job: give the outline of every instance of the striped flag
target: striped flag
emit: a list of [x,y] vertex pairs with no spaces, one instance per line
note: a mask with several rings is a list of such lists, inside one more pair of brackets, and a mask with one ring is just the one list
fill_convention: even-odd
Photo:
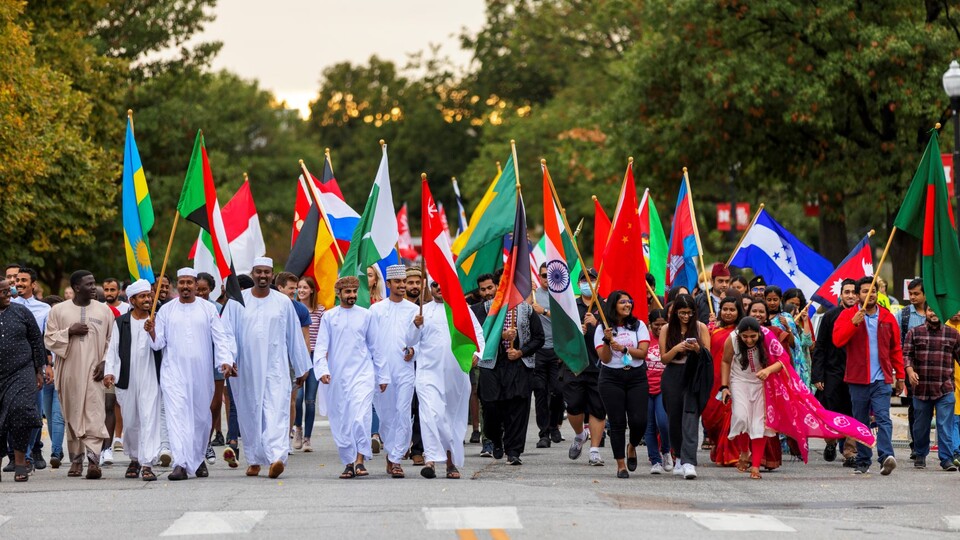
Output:
[[152,284],[155,280],[151,264],[151,253],[149,245],[148,234],[154,223],[154,215],[151,200],[133,131],[132,121],[128,116],[125,145],[121,194],[122,218],[126,259],[131,280],[145,279]]

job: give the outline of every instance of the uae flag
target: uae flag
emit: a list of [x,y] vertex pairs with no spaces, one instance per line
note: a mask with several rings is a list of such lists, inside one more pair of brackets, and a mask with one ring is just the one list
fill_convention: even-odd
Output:
[[478,342],[471,312],[466,302],[453,259],[450,243],[449,233],[445,230],[440,218],[440,213],[431,194],[425,175],[422,181],[422,216],[423,238],[422,251],[427,272],[438,284],[444,300],[444,306],[451,339],[452,352],[460,367],[465,373],[469,373],[472,366],[473,356],[478,350]]
[[228,297],[243,303],[242,294],[234,269],[229,248],[229,242],[216,194],[215,186],[206,151],[202,131],[198,131],[177,208],[179,214],[199,226],[210,235],[209,248]]
[[[239,274],[249,274],[252,270],[254,259],[265,254],[265,245],[256,208],[250,187],[245,175],[244,181],[234,196],[224,205],[221,214],[235,271]],[[189,257],[194,260],[194,268],[199,272],[207,272],[215,277],[218,285],[223,283],[223,279],[218,270],[212,248],[212,236],[202,229]],[[214,301],[220,296],[219,286],[215,286],[209,297]]]
[[921,161],[894,222],[895,227],[920,240],[922,248],[921,275],[928,305],[935,311],[942,322],[960,312],[960,283],[955,275],[960,266],[960,249],[950,206],[938,139],[938,132],[934,129]]
[[542,163],[543,175],[544,231],[546,268],[549,299],[550,318],[553,331],[554,352],[570,369],[574,374],[580,374],[587,366],[587,352],[580,322],[578,309],[573,289],[578,280],[571,278],[567,255],[575,251],[569,233],[565,228],[554,199],[548,169]]

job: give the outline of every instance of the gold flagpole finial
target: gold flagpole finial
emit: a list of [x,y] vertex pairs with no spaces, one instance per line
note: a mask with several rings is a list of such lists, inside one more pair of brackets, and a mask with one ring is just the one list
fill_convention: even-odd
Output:
[[425,173],[421,173],[421,180],[426,180],[427,178],[427,174]]

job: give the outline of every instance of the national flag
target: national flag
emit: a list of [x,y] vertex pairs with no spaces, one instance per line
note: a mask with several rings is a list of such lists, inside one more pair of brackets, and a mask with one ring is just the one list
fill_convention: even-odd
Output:
[[476,289],[476,280],[480,275],[493,272],[502,265],[502,254],[504,237],[513,230],[514,224],[510,217],[515,213],[517,204],[516,177],[512,155],[503,169],[494,179],[472,215],[468,228],[456,238],[452,246],[453,253],[457,256],[456,263],[461,284],[464,290],[469,291]]
[[295,246],[298,237],[303,227],[311,207],[312,196],[309,194],[307,185],[302,175],[298,179],[298,186],[295,200],[295,204],[291,236],[291,249]]
[[453,187],[456,198],[458,213],[458,217],[457,221],[458,227],[457,234],[458,236],[466,230],[468,226],[468,222],[462,200],[457,180],[454,176],[452,180]]
[[436,204],[444,231],[449,236],[450,232],[449,225],[443,204],[438,201]]
[[227,296],[243,304],[242,295],[232,261],[226,230],[224,225],[205,146],[202,131],[198,131],[177,208],[180,215],[199,226],[210,234],[210,242],[209,249],[212,254],[218,272],[226,289]]
[[133,131],[132,120],[128,117],[126,132],[121,193],[122,219],[126,259],[131,280],[145,279],[152,284],[155,278],[151,263],[151,252],[147,235],[154,225],[154,215],[151,200]]
[[641,232],[644,242],[644,255],[648,270],[656,279],[655,292],[661,296],[665,295],[664,277],[666,273],[666,267],[668,248],[667,240],[656,207],[648,189],[645,189],[640,205],[640,224]]
[[938,131],[934,129],[917,170],[894,222],[894,226],[921,241],[921,272],[927,302],[942,322],[960,312],[960,282],[955,274],[960,266],[960,250],[949,200],[939,146]]
[[[496,356],[507,314],[530,296],[532,289],[532,282],[529,270],[530,248],[527,241],[515,241],[512,245],[496,295],[492,303],[483,326],[485,344],[483,360],[493,360]],[[518,196],[513,229],[513,238],[527,238],[524,204],[522,198]],[[505,172],[513,167],[509,160]]]
[[694,258],[701,256],[696,238],[696,228],[692,200],[690,195],[687,174],[685,170],[678,194],[675,212],[672,221],[668,255],[666,261],[666,270],[664,276],[664,289],[668,290],[676,286],[684,286],[691,292],[697,287],[699,280]]
[[574,374],[579,374],[588,366],[587,353],[574,291],[579,279],[570,275],[569,254],[575,250],[554,200],[547,167],[543,164],[544,239],[545,245],[547,283],[550,296],[549,302],[550,318],[553,331],[553,347],[556,354]]
[[[311,199],[312,197],[304,192],[298,192],[298,206],[301,193],[304,193],[308,206],[304,214],[299,214],[302,209],[295,210],[295,215],[303,215],[299,224],[295,224],[294,241],[283,269],[298,276],[307,276],[316,277],[314,271],[316,246],[318,242],[319,227],[327,226],[321,219],[319,208]],[[301,175],[298,183],[304,189],[306,185]],[[328,247],[332,249],[332,244]]]
[[[539,288],[538,277],[539,261],[537,260],[536,247],[528,238],[527,243],[529,258],[529,264],[532,282],[532,288],[535,289]],[[513,233],[511,232],[504,237],[503,244],[503,262],[505,264],[512,250],[513,242]]]
[[381,161],[365,207],[352,237],[349,250],[344,256],[343,265],[340,272],[341,276],[357,276],[360,281],[357,304],[363,307],[369,307],[370,303],[368,283],[366,277],[366,269],[395,253],[395,246],[398,241],[398,233],[388,166],[387,146],[383,143]]
[[398,235],[398,239],[397,247],[399,256],[408,260],[415,260],[418,254],[413,244],[409,226],[407,204],[403,203],[396,217],[397,221]]
[[322,176],[320,180],[310,174],[313,184],[319,192],[319,202],[335,238],[341,254],[346,254],[349,249],[352,236],[360,220],[360,215],[346,203],[334,174],[330,154],[326,153],[324,161],[324,167]]
[[631,161],[627,167],[619,201],[613,218],[611,233],[602,257],[602,265],[599,271],[599,296],[606,299],[614,290],[623,290],[633,298],[634,302],[632,314],[640,321],[647,321],[648,317],[646,278],[647,269],[643,258],[637,256],[642,252],[643,248],[635,183]]
[[594,219],[594,248],[593,255],[594,259],[593,263],[595,267],[600,267],[603,253],[609,239],[611,221],[605,212],[596,196],[593,196],[595,214]]
[[[245,175],[244,181],[234,196],[222,208],[221,214],[235,270],[239,274],[249,274],[252,270],[254,258],[265,255],[265,246],[254,201],[250,187]],[[194,268],[199,272],[207,272],[214,276],[218,285],[223,283],[214,258],[212,248],[212,238],[206,231],[201,230],[197,241],[192,248],[190,256],[194,261]],[[220,293],[218,286],[210,294],[211,300],[216,300]]]
[[840,304],[841,285],[843,280],[848,279],[857,280],[865,276],[872,276],[874,272],[873,265],[873,256],[870,244],[870,235],[866,235],[843,260],[833,272],[822,284],[811,297],[811,301],[815,302],[827,308],[833,308]]
[[451,338],[451,346],[453,354],[464,373],[469,373],[472,367],[473,356],[478,350],[478,340],[470,310],[461,287],[451,251],[449,234],[445,232],[439,218],[439,210],[435,205],[426,177],[422,178],[422,219],[423,235],[422,250],[425,267],[432,280],[438,282],[444,301],[444,308]]
[[768,285],[775,285],[784,289],[796,287],[802,290],[805,297],[810,298],[817,292],[821,284],[829,278],[834,268],[832,264],[818,253],[798,239],[770,216],[765,209],[760,209],[753,225],[743,238],[742,243],[731,259],[730,265],[750,268],[758,275],[762,275]]

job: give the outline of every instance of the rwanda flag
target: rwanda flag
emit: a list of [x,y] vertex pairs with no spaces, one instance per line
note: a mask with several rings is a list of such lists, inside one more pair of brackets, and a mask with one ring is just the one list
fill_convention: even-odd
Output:
[[128,117],[124,155],[121,196],[125,254],[131,280],[145,279],[152,284],[156,280],[151,265],[151,253],[147,236],[154,223],[154,213],[143,169],[133,131],[132,120]]

